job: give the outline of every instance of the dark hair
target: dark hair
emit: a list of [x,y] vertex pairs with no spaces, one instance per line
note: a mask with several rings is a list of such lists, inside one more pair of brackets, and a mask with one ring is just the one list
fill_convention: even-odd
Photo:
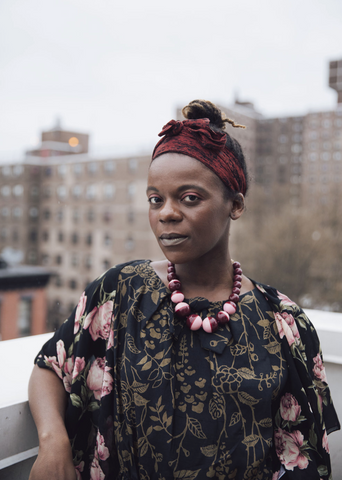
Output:
[[[249,178],[245,158],[240,143],[234,138],[224,131],[227,123],[236,128],[245,128],[245,126],[236,123],[230,119],[215,105],[212,102],[204,100],[193,100],[181,110],[183,115],[186,119],[195,119],[208,118],[210,121],[210,128],[215,131],[221,132],[226,134],[226,146],[234,155],[237,159],[244,173],[246,181],[246,194],[249,186]],[[225,187],[229,197],[230,198],[239,192],[233,192],[228,189],[228,187]]]

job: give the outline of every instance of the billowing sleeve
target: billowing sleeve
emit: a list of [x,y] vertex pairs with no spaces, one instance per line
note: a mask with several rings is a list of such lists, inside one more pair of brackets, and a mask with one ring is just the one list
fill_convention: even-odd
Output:
[[[89,472],[93,469],[99,468],[94,459],[96,446],[104,437],[109,447],[112,436],[109,431],[107,419],[111,416],[114,403],[112,398],[113,378],[114,308],[119,274],[122,266],[118,266],[111,269],[88,286],[82,294],[78,304],[70,316],[43,347],[35,359],[35,363],[42,368],[49,368],[60,378],[68,395],[68,401],[65,416],[65,422],[73,451],[74,464],[83,479],[88,479]],[[110,450],[102,459],[108,460]],[[104,435],[99,433],[100,429]]]

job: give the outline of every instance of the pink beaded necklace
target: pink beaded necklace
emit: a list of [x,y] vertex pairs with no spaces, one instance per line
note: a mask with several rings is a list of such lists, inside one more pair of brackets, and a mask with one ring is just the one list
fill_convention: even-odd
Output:
[[201,327],[208,333],[214,333],[218,328],[219,324],[226,324],[229,320],[229,315],[236,313],[236,304],[239,300],[239,296],[241,287],[242,275],[242,270],[239,262],[234,262],[233,267],[234,271],[232,292],[227,302],[224,302],[223,309],[217,313],[215,317],[208,316],[203,320],[198,314],[191,314],[191,310],[189,304],[184,301],[184,295],[181,291],[181,283],[177,277],[176,273],[175,266],[172,262],[168,262],[167,279],[169,282],[168,288],[172,292],[171,297],[172,302],[175,303],[175,312],[177,315],[186,319],[187,326],[194,331],[200,329]]

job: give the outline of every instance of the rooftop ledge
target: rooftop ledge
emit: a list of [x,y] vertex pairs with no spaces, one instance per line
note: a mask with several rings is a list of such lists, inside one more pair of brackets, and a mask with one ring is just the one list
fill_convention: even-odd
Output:
[[[38,452],[38,439],[36,429],[29,409],[27,392],[29,379],[33,366],[34,359],[41,347],[54,333],[45,334],[0,342],[0,363],[2,367],[0,373],[1,394],[0,399],[0,480],[27,480],[31,466]],[[341,382],[342,374],[342,313],[336,313],[306,309],[305,311],[317,330],[320,339],[329,382],[336,410],[342,421],[342,386]],[[334,480],[342,480],[342,431],[329,435],[330,450],[332,457]]]

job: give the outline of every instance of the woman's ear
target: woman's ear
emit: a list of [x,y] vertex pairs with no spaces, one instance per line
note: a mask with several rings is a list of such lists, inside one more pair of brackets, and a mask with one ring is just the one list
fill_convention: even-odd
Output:
[[238,193],[235,197],[233,201],[232,208],[230,214],[231,219],[233,220],[237,220],[242,214],[245,208],[245,204],[244,197],[242,193]]

